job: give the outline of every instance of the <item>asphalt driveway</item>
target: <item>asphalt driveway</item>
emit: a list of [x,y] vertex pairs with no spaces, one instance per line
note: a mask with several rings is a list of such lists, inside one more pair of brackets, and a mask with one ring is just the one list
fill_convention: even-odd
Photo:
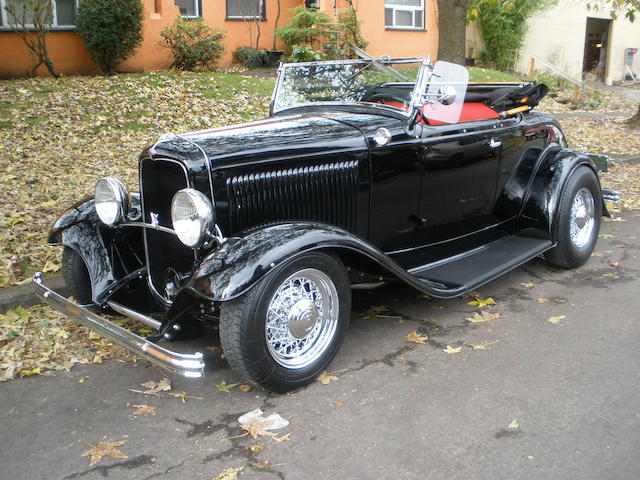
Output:
[[[215,387],[222,381],[240,383],[215,348],[206,352],[213,365],[207,379],[196,381],[172,377],[173,390],[159,396],[136,393],[142,383],[164,378],[156,367],[113,362],[75,368],[52,377],[31,377],[0,384],[0,477],[8,479],[211,479],[228,467],[244,467],[237,478],[324,479],[470,478],[487,479],[640,479],[640,242],[640,212],[622,213],[622,221],[605,223],[593,258],[581,270],[559,271],[537,259],[479,290],[481,298],[492,297],[497,305],[482,309],[501,316],[481,324],[467,321],[477,309],[467,304],[469,298],[446,301],[427,300],[406,286],[392,285],[355,295],[355,309],[347,340],[328,372],[338,378],[325,385],[319,382],[289,395],[271,395],[256,389],[244,393],[234,386],[228,394]],[[254,440],[240,429],[236,417],[258,407],[289,419],[290,426],[274,433],[280,438],[290,432],[288,441],[278,442],[266,435]],[[106,457],[92,467],[81,454],[100,441],[114,442],[126,440],[119,448],[128,458],[115,459]],[[371,306],[386,306],[390,311],[380,318],[362,318]],[[157,407],[157,415],[134,415],[133,404]],[[424,345],[405,341],[405,336],[414,331],[429,338]],[[193,398],[182,399],[169,394],[184,392]],[[213,333],[206,346],[217,346]]]

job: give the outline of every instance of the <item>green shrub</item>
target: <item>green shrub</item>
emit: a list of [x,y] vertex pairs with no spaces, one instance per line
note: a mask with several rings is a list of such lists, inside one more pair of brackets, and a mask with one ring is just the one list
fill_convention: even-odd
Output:
[[287,59],[287,61],[292,62],[304,62],[319,61],[323,59],[322,52],[318,51],[307,45],[300,45],[293,48],[292,53]]
[[356,58],[352,47],[356,47],[364,50],[369,44],[362,36],[360,28],[361,22],[358,18],[356,9],[351,2],[348,7],[342,10],[338,14],[338,21],[340,25],[340,32],[337,39],[338,43],[337,57],[341,58]]
[[212,27],[205,23],[202,18],[186,20],[178,16],[174,23],[165,27],[160,34],[163,38],[161,45],[171,49],[173,57],[173,62],[171,67],[183,70],[194,70],[198,68],[208,68],[213,66],[222,56],[225,50],[222,41],[225,35],[223,31]]
[[234,59],[247,68],[257,68],[267,66],[268,58],[266,51],[250,47],[240,47],[233,52]]
[[301,6],[291,9],[294,15],[290,23],[277,29],[276,34],[285,44],[285,52],[290,55],[296,46],[303,45],[313,46],[314,42],[321,42],[335,34],[331,29],[332,18],[325,13],[315,9],[309,9]]
[[77,33],[83,38],[85,46],[92,58],[106,74],[112,74],[119,63],[126,59],[132,54],[142,41],[143,8],[140,0],[82,0],[78,8],[76,19]]

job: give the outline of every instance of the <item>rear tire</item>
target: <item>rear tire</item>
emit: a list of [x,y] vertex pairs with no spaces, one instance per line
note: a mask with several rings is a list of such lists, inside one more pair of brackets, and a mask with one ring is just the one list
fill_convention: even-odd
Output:
[[79,304],[84,305],[89,304],[93,302],[90,276],[87,268],[81,256],[74,250],[69,247],[64,247],[62,255],[62,272],[65,283],[71,294]]
[[222,348],[228,362],[235,371],[266,389],[277,392],[286,392],[309,384],[325,369],[337,352],[345,335],[351,312],[351,295],[349,278],[341,262],[332,256],[322,253],[308,253],[282,265],[261,279],[255,286],[242,296],[234,300],[222,303],[220,311],[220,335]]
[[563,190],[559,203],[553,229],[553,237],[557,244],[554,248],[545,253],[545,258],[550,264],[560,268],[571,269],[583,265],[590,257],[596,244],[601,224],[602,210],[602,201],[600,185],[595,174],[589,167],[580,166],[572,173]]

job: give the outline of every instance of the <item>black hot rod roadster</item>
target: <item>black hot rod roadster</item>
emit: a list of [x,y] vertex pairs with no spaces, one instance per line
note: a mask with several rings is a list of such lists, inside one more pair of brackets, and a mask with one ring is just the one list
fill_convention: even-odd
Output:
[[[225,358],[238,373],[267,389],[283,392],[309,383],[329,364],[343,340],[351,314],[351,290],[399,280],[433,297],[454,298],[542,254],[554,266],[574,269],[588,260],[596,242],[602,215],[606,213],[596,168],[599,158],[569,149],[558,123],[548,114],[532,111],[547,90],[543,84],[470,84],[464,67],[421,59],[385,59],[284,64],[280,67],[268,119],[179,135],[166,134],[139,157],[139,193],[131,193],[117,178],[109,177],[97,181],[95,196],[72,207],[56,221],[48,243],[63,246],[63,274],[77,304],[48,289],[39,274],[34,277],[37,293],[49,304],[115,342],[161,366],[192,378],[204,375],[203,354],[181,354],[156,344],[160,340],[198,337],[207,323],[217,322]],[[158,330],[156,335],[144,338],[103,317],[102,311],[117,312]],[[415,81],[407,81],[403,74],[415,74]]]

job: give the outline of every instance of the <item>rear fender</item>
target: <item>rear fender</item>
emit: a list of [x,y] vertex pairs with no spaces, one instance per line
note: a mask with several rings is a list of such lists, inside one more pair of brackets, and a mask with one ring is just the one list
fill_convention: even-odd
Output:
[[[550,239],[552,236],[552,229],[561,195],[569,178],[574,171],[581,166],[589,167],[597,175],[597,168],[590,156],[582,152],[569,149],[562,149],[543,154],[536,168],[535,175],[526,194],[517,224],[517,230],[522,231],[529,231],[533,229],[539,232],[544,232]],[[607,213],[603,204],[603,212]]]

